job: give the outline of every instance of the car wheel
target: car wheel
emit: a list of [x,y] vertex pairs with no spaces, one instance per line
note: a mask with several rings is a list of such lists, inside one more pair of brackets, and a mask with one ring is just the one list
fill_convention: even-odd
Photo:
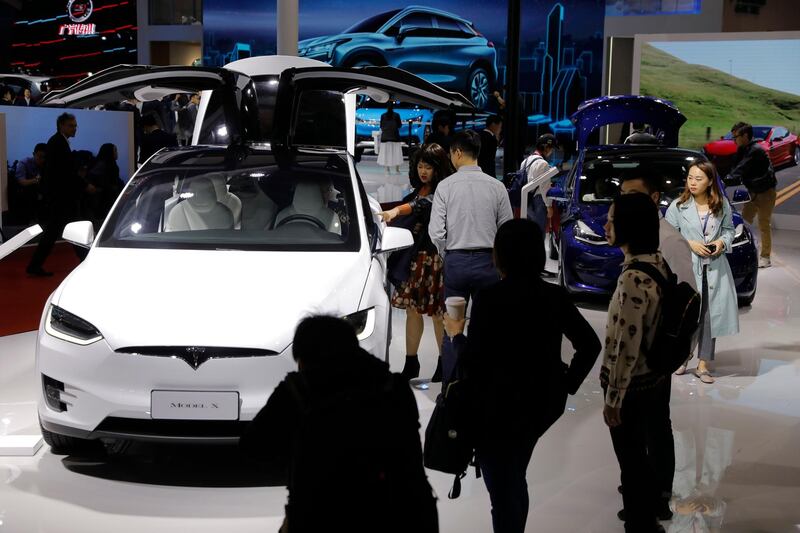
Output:
[[360,57],[357,57],[347,62],[347,67],[361,67],[382,66],[383,62],[371,57],[364,56]]
[[800,164],[800,147],[795,146],[793,156],[793,161],[795,166],[799,166]]
[[58,455],[93,455],[103,452],[103,445],[101,441],[84,439],[58,434],[47,430],[39,424],[44,441],[51,447],[51,453]]
[[738,299],[738,307],[747,307],[751,306],[754,300],[756,292],[754,290],[753,294],[747,297]]
[[479,67],[471,71],[468,80],[467,89],[470,100],[476,108],[481,109],[486,108],[488,103],[491,89],[488,73],[485,69]]

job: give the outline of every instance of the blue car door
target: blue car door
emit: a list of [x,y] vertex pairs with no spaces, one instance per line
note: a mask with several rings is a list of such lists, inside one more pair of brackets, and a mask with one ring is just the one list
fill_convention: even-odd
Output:
[[387,61],[390,65],[410,72],[428,81],[435,83],[440,67],[438,58],[437,41],[434,35],[433,21],[432,16],[428,13],[418,11],[409,13],[386,30],[385,35],[395,38],[393,42],[385,51]]

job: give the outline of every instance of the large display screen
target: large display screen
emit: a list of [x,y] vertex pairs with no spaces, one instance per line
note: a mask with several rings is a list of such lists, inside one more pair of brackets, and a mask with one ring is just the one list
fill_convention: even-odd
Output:
[[729,133],[731,126],[740,120],[754,125],[779,126],[794,132],[800,131],[800,71],[787,58],[800,57],[800,33],[783,37],[772,34],[725,34],[705,37],[691,36],[637,36],[639,60],[638,76],[634,73],[634,92],[669,99],[689,118],[681,130],[680,142],[682,146],[698,149],[707,143]]
[[[425,4],[409,6],[390,0],[305,0],[299,4],[299,55],[320,60],[336,66],[390,65],[407,70],[443,87],[464,94],[481,110],[495,112],[501,110],[494,92],[505,95],[507,55],[507,3],[470,0],[436,0]],[[602,41],[605,0],[522,0],[520,85],[529,139],[548,131],[571,135],[569,116],[583,100],[600,95],[602,68]],[[219,65],[245,57],[276,53],[276,3],[257,0],[205,0],[204,5],[204,65]]]
[[642,16],[686,14],[701,14],[702,0],[606,0],[606,16]]
[[67,84],[72,83],[92,72],[123,63],[135,63],[137,58],[137,17],[135,0],[38,0],[34,2],[22,2],[22,8],[12,27],[12,41],[8,56],[11,69],[57,76]]

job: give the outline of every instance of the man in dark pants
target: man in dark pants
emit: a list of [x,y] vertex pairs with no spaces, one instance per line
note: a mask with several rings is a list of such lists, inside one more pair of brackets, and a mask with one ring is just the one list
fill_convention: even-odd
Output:
[[[482,172],[476,161],[481,149],[479,135],[470,129],[456,133],[451,143],[450,158],[457,171],[439,184],[434,195],[429,230],[429,235],[444,261],[444,297],[461,296],[468,300],[480,289],[497,281],[499,277],[492,260],[492,249],[496,232],[500,225],[513,217],[507,191],[501,182]],[[456,357],[449,339],[445,336],[442,353],[443,387],[451,380]]]
[[776,201],[776,192],[777,180],[771,162],[767,153],[753,138],[753,130],[750,124],[739,122],[731,128],[737,148],[736,162],[728,177],[731,181],[745,185],[752,200],[746,204],[741,212],[743,217],[750,225],[757,216],[761,242],[761,250],[758,264],[759,268],[771,267],[771,220]]
[[169,133],[160,128],[155,114],[148,114],[143,117],[142,122],[143,132],[139,157],[139,164],[143,164],[154,154],[162,148],[178,146],[178,141],[175,134]]
[[502,130],[502,118],[497,115],[492,115],[487,118],[486,123],[486,128],[480,132],[480,153],[478,157],[478,164],[483,172],[491,177],[496,178],[496,168],[495,161],[499,137]]
[[[81,195],[85,192],[91,193],[95,191],[94,187],[78,176],[76,162],[68,140],[76,134],[78,125],[74,114],[64,113],[57,118],[57,132],[48,140],[41,184],[44,225],[44,230],[30,262],[26,269],[27,273],[34,276],[52,276],[53,274],[43,269],[43,263],[50,253],[57,239],[61,236],[66,225],[78,219]],[[85,259],[86,251],[76,246],[76,253],[81,260]]]

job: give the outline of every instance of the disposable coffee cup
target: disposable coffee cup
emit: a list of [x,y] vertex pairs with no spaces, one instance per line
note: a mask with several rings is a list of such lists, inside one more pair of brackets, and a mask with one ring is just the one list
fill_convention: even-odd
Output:
[[465,315],[466,302],[465,298],[461,297],[453,296],[445,299],[445,303],[447,314],[451,317],[458,320],[463,319]]

